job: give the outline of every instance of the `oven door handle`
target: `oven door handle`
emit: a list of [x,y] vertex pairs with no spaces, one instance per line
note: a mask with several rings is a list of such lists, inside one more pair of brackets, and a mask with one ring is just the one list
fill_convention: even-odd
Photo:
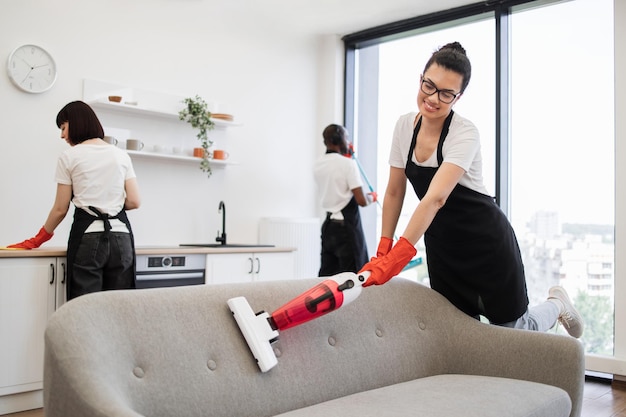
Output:
[[137,280],[167,280],[176,279],[197,278],[201,278],[203,279],[205,275],[203,270],[197,270],[199,271],[179,272],[157,272],[145,273],[137,272],[136,277]]

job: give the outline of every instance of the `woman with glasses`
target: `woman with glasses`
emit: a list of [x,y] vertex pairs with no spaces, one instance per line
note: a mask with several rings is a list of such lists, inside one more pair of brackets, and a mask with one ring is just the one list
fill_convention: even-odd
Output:
[[[400,117],[395,127],[390,157],[390,176],[383,203],[382,234],[376,256],[360,270],[372,272],[364,286],[382,285],[400,272],[416,254],[415,244],[424,235],[430,283],[432,287],[465,313],[474,317],[484,316],[493,324],[532,330],[547,331],[559,320],[573,337],[581,337],[583,322],[562,287],[552,287],[547,301],[529,310],[523,263],[515,234],[507,218],[488,193],[483,183],[481,150],[478,130],[473,123],[453,111],[454,105],[462,96],[471,78],[471,65],[464,48],[456,41],[435,51],[424,67],[417,98],[419,113],[410,113]],[[403,203],[408,178],[420,200],[402,236],[394,246],[392,241]]]

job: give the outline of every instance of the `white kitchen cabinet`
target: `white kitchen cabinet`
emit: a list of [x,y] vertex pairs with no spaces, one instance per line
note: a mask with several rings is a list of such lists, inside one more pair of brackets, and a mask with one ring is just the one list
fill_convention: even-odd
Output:
[[207,255],[206,278],[206,284],[216,284],[248,282],[294,279],[295,261],[293,252],[266,252],[264,253],[243,253],[211,254]]
[[[0,414],[19,411],[24,400],[20,399],[16,402],[11,402],[11,395],[41,390],[43,385],[44,333],[48,318],[56,309],[56,285],[59,277],[56,257],[8,258],[0,260],[0,410]],[[42,404],[34,404],[35,407]]]
[[295,258],[293,252],[280,253],[265,253],[261,254],[255,253],[253,261],[254,270],[253,273],[253,281],[272,281],[294,279],[295,267]]

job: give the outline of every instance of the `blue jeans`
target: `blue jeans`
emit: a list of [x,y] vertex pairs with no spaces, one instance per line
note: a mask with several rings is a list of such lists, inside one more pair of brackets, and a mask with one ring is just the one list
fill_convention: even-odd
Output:
[[508,323],[500,324],[501,326],[506,327],[544,332],[550,329],[555,325],[560,313],[559,307],[551,301],[546,301],[527,310],[521,317],[514,321]]
[[94,233],[87,233],[82,236],[81,242],[76,254],[74,264],[70,266],[73,270],[72,280],[68,284],[68,300],[84,294],[106,290],[135,288],[134,250],[129,233],[110,232],[107,238],[102,231]]

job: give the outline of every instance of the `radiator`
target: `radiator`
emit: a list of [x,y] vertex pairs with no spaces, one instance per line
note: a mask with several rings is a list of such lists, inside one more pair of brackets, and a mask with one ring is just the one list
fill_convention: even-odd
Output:
[[317,218],[261,218],[259,229],[259,243],[287,247],[292,247],[296,248],[295,257],[295,264],[294,279],[308,278],[317,277],[319,272],[321,247],[320,234],[320,220]]

